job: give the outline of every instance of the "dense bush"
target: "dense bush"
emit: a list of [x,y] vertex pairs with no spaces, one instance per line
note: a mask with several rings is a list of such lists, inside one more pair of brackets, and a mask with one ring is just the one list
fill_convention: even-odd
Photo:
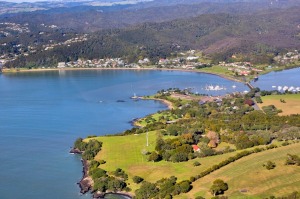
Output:
[[106,171],[100,168],[96,168],[94,169],[93,169],[89,171],[89,175],[94,179],[101,178],[101,177],[105,177],[107,176],[106,172],[107,173]]
[[135,198],[138,199],[143,199],[152,198],[156,196],[159,192],[159,190],[156,186],[155,184],[148,182],[144,181],[139,189],[135,191],[135,196],[136,194]]
[[128,178],[128,176],[125,172],[125,171],[119,168],[118,168],[113,172],[113,176],[114,174],[115,176],[123,179],[123,180],[127,180]]
[[83,151],[82,158],[86,160],[92,160],[97,154],[101,149],[102,145],[102,142],[99,141],[94,139],[90,140],[88,141],[90,142],[84,142],[82,138],[77,138],[74,144],[74,148],[76,148],[80,150],[81,151]]
[[92,160],[97,154],[101,149],[102,145],[102,142],[100,142],[96,140],[90,140],[85,147],[84,152],[82,155],[82,158],[88,160]]
[[144,179],[143,178],[138,176],[134,176],[133,178],[133,182],[137,184],[141,183]]
[[155,151],[151,153],[148,157],[148,161],[151,161],[156,162],[161,160],[161,156],[156,152]]

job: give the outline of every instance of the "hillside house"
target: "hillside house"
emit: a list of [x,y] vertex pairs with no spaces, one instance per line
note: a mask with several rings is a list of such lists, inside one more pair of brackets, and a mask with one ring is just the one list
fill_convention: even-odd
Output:
[[200,152],[200,148],[196,145],[192,145],[194,153],[195,152]]

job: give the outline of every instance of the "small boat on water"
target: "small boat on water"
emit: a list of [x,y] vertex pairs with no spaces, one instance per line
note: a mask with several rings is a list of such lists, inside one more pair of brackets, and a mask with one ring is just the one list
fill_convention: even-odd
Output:
[[236,85],[233,85],[232,88],[235,89],[236,87]]
[[278,86],[277,90],[278,88],[278,91],[280,91],[282,90],[282,86]]
[[272,86],[272,88],[276,88],[276,86]]
[[288,90],[290,88],[287,86],[285,86],[281,89],[284,91]]
[[135,94],[131,97],[129,98],[136,100],[140,98],[134,93]]
[[288,90],[289,91],[293,91],[295,89],[292,85]]
[[227,89],[223,86],[215,85],[217,86],[210,85],[209,86],[205,86],[205,90],[210,91],[216,91],[225,90]]

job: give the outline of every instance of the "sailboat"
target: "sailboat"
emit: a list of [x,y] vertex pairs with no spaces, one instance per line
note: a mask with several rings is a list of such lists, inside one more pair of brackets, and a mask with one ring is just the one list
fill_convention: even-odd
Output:
[[130,98],[133,99],[138,99],[138,97],[135,92],[134,95]]

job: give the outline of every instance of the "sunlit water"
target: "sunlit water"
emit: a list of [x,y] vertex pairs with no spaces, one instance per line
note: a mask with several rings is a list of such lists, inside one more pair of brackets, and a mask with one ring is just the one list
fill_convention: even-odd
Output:
[[[239,90],[240,91],[249,90],[245,85],[231,81],[212,75],[174,71],[153,71],[100,70],[96,71],[69,71],[41,72],[10,74],[0,74],[0,81],[0,199],[17,199],[21,198],[32,199],[63,199],[90,198],[89,194],[81,197],[77,183],[82,175],[82,167],[79,156],[69,154],[69,148],[76,138],[91,135],[113,134],[131,128],[130,121],[135,118],[144,116],[166,108],[166,106],[156,101],[134,101],[129,98],[134,94],[139,95],[150,95],[161,89],[166,89],[171,87],[190,88],[195,92],[217,95]],[[204,90],[205,85],[219,85],[227,88],[227,90],[209,92]],[[236,89],[231,87],[236,84]],[[125,102],[117,102],[119,100]]]

